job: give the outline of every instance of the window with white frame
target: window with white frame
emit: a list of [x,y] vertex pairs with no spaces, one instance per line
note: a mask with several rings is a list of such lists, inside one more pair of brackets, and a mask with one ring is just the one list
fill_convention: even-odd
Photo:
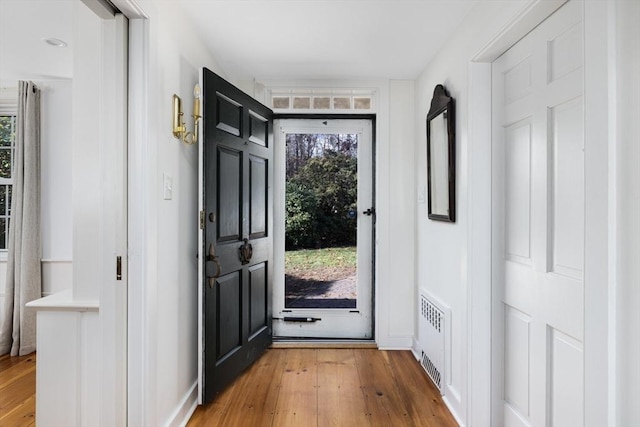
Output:
[[12,170],[14,155],[14,149],[16,122],[16,114],[2,113],[0,115],[0,251],[6,251],[8,244],[8,235],[10,215],[13,178],[12,177]]

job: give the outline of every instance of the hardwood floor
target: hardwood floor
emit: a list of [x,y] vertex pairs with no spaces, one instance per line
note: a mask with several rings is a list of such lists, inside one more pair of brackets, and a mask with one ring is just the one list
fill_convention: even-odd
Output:
[[198,407],[187,426],[273,426],[277,427],[298,426],[424,426],[442,427],[458,426],[444,404],[437,390],[409,351],[381,351],[370,349],[270,349],[236,381],[214,399],[209,405]]
[[31,426],[35,426],[35,416],[36,352],[28,355],[19,357],[10,357],[7,355],[0,357],[0,426],[9,426],[14,427]]
[[[235,426],[239,427],[270,426],[278,427],[299,426],[309,427],[314,426],[410,426],[441,427],[458,426],[443,403],[437,390],[409,351],[380,351],[373,349],[299,349],[271,349],[211,403],[197,409],[187,426]],[[20,357],[0,356],[0,426],[35,426],[35,385],[36,353]]]

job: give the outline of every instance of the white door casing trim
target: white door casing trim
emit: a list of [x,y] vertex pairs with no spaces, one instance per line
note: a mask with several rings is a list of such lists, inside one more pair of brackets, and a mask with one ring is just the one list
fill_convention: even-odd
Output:
[[[585,426],[592,427],[607,425],[609,415],[615,417],[616,407],[608,398],[614,388],[610,389],[608,378],[616,378],[615,363],[615,348],[608,349],[608,336],[615,333],[616,301],[609,299],[609,289],[615,288],[609,267],[615,264],[615,251],[611,251],[609,246],[610,218],[609,194],[615,194],[615,181],[610,181],[609,164],[609,147],[616,144],[615,139],[609,139],[610,129],[615,127],[615,121],[609,115],[609,102],[615,103],[615,74],[609,68],[610,53],[616,50],[610,46],[610,40],[615,40],[615,26],[611,25],[608,15],[615,14],[607,1],[583,1],[584,48],[584,110],[585,190],[584,319],[584,371]],[[610,238],[616,239],[613,231]],[[611,206],[612,212],[616,206]]]
[[[148,425],[153,424],[149,418],[153,414],[152,407],[154,398],[150,372],[154,371],[155,366],[150,366],[156,359],[150,357],[150,341],[156,329],[150,321],[149,311],[152,307],[148,303],[150,296],[147,287],[148,266],[145,265],[149,244],[145,231],[145,224],[149,221],[146,214],[150,209],[147,197],[130,197],[128,209],[128,244],[129,248],[128,273],[130,286],[128,293],[128,352],[127,356],[128,374],[127,379],[128,401],[127,425]],[[147,143],[149,139],[148,130],[148,100],[150,95],[148,79],[149,71],[149,28],[148,21],[144,19],[131,19],[129,25],[129,106],[128,189],[130,195],[146,194],[146,190],[149,186],[148,153]]]
[[[128,84],[128,19],[121,14],[116,14],[114,22],[110,27],[111,32],[105,40],[109,45],[104,48],[107,58],[106,63],[111,65],[109,69],[105,69],[105,77],[108,83],[104,85],[105,94],[111,94],[103,99],[110,100],[101,113],[105,127],[100,130],[108,144],[102,145],[109,148],[102,150],[103,174],[101,181],[107,184],[102,192],[103,202],[103,212],[102,223],[105,242],[102,252],[105,270],[103,276],[106,280],[100,291],[100,312],[104,357],[102,375],[102,383],[106,394],[103,398],[102,419],[118,425],[126,425],[127,411],[127,300],[128,286],[127,263],[127,191],[128,185],[127,178],[128,122],[127,112]],[[118,256],[121,260],[121,278],[116,278],[114,268]],[[103,31],[107,31],[107,26],[103,24]]]
[[[144,233],[145,213],[148,209],[143,197],[127,197],[127,206],[123,225],[126,236],[126,245],[124,249],[123,274],[127,284],[135,283],[135,286],[128,286],[121,308],[117,314],[121,319],[120,332],[126,335],[118,339],[125,340],[126,354],[120,357],[125,373],[125,391],[124,404],[125,413],[117,416],[127,425],[146,425],[148,411],[145,407],[149,401],[146,384],[149,370],[148,346],[146,344],[149,334],[146,300],[147,296],[144,264],[146,243]],[[127,35],[123,42],[129,49],[126,67],[128,90],[128,99],[123,100],[127,107],[122,110],[126,115],[127,126],[125,131],[128,142],[126,148],[127,163],[121,177],[127,194],[145,194],[147,169],[145,145],[147,140],[147,101],[148,97],[149,43],[147,15],[136,0],[111,0],[112,4],[130,21]]]

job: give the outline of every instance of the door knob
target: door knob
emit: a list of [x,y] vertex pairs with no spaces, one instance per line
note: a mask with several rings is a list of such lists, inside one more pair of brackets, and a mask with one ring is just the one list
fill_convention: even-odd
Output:
[[375,210],[372,206],[371,208],[369,208],[365,211],[363,211],[363,214],[369,216],[373,215],[375,214]]

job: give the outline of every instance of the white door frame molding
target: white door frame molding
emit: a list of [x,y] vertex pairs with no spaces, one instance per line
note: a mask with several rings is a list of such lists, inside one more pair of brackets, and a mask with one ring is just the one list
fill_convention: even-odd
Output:
[[[498,367],[492,366],[492,334],[491,311],[493,294],[491,268],[491,65],[493,61],[561,6],[567,0],[533,0],[508,25],[469,62],[469,219],[468,237],[471,243],[468,261],[468,331],[469,364],[468,375],[468,406],[466,425],[490,425],[497,403],[492,397],[491,379]],[[607,324],[612,315],[608,300],[608,240],[607,203],[610,186],[607,179],[608,123],[607,102],[610,84],[607,65],[608,43],[612,31],[607,25],[607,1],[584,1],[585,61],[585,162],[586,180],[585,197],[585,315],[585,419],[588,426],[607,425],[607,415],[614,408],[608,408],[608,377],[612,368],[607,350],[608,336]]]
[[[155,337],[155,326],[149,319],[153,318],[149,311],[152,307],[147,303],[151,297],[147,288],[148,274],[145,262],[150,245],[145,232],[146,214],[150,208],[146,197],[130,197],[128,208],[128,242],[129,248],[128,273],[130,286],[128,293],[128,352],[127,356],[128,374],[127,378],[128,402],[128,425],[149,425],[154,423],[149,417],[153,412],[152,408],[154,400],[153,376],[148,373],[155,371],[155,366],[150,366],[156,359],[149,357],[151,337]],[[131,19],[129,27],[129,141],[128,190],[130,195],[146,194],[149,173],[147,157],[148,131],[148,100],[150,93],[148,85],[149,55],[149,28],[147,19]]]
[[[109,69],[105,69],[104,102],[100,116],[105,126],[102,130],[102,145],[107,148],[100,154],[103,171],[103,181],[108,183],[102,194],[103,214],[102,218],[103,236],[102,257],[105,270],[103,277],[104,282],[100,290],[100,310],[103,353],[102,385],[103,389],[102,420],[113,422],[113,425],[126,425],[127,403],[127,366],[126,362],[127,348],[127,291],[128,287],[127,264],[127,137],[128,129],[127,104],[128,82],[128,19],[121,14],[116,14],[112,25],[103,27],[104,41],[107,45],[103,49]],[[121,274],[119,278],[115,277],[113,270],[109,270],[116,262],[117,256],[121,259]]]
[[[149,311],[146,267],[144,263],[149,245],[144,232],[144,224],[148,221],[145,214],[149,209],[145,197],[128,197],[127,225],[128,255],[126,273],[129,284],[127,298],[127,346],[126,367],[127,371],[126,386],[126,421],[127,425],[153,425],[153,420],[148,419],[153,404],[155,388],[148,384],[154,379],[148,373],[154,371],[154,366],[148,366],[154,359],[149,358],[149,339],[154,335],[155,327],[149,320]],[[127,180],[126,184],[129,196],[145,194],[148,187],[147,147],[148,135],[148,99],[150,95],[148,79],[149,67],[149,35],[148,16],[136,0],[110,0],[129,19],[128,108],[128,153]]]

